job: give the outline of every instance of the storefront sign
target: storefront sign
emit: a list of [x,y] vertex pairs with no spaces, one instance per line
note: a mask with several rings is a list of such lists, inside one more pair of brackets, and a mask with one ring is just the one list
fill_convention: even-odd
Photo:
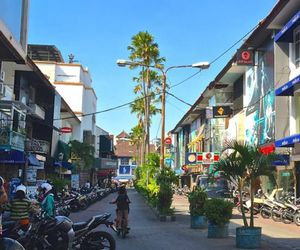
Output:
[[231,110],[230,106],[214,106],[213,109],[213,118],[225,118],[230,117],[231,113],[232,113]]
[[63,127],[61,128],[60,129],[60,133],[72,133],[72,127]]
[[71,187],[77,189],[79,188],[79,175],[77,174],[72,174],[71,177]]
[[167,137],[166,139],[165,137],[165,144],[168,145],[172,144],[172,138],[171,137]]
[[191,153],[186,153],[186,162],[187,166],[189,164],[196,164],[197,162],[197,153],[195,152]]
[[219,153],[217,152],[198,152],[197,157],[197,163],[206,164],[213,164],[217,162],[219,162],[220,158]]
[[237,65],[250,65],[248,66],[254,65],[254,60],[253,51],[251,50],[244,49],[241,49],[237,50],[237,59],[236,61]]

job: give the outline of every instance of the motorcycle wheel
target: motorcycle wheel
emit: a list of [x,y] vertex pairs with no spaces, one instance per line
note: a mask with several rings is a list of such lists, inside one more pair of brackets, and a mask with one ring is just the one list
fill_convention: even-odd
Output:
[[277,213],[273,211],[275,210],[272,209],[271,214],[272,219],[276,222],[280,222],[281,220],[282,215],[275,214]]
[[293,222],[291,220],[287,218],[285,211],[281,216],[281,221],[286,224],[289,224]]
[[267,210],[263,209],[260,211],[260,213],[262,217],[262,218],[267,219],[268,219],[272,216],[271,215]]
[[83,201],[83,202],[80,203],[80,208],[81,210],[85,210],[88,206],[88,202]]
[[99,232],[94,232],[88,235],[83,242],[80,247],[81,250],[97,250],[101,249],[114,250],[116,249],[116,244],[115,240],[109,233],[102,231],[97,231]]
[[294,223],[298,226],[300,226],[300,213],[298,213],[294,215]]

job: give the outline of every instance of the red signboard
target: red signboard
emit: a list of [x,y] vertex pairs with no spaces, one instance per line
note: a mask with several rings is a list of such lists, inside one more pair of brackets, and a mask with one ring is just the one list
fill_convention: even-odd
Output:
[[237,61],[236,59],[237,65],[254,65],[254,55],[252,50],[243,49],[239,49],[237,52]]
[[165,144],[170,145],[168,144],[172,144],[172,140],[171,137],[167,137],[165,140]]
[[60,127],[60,132],[63,133],[72,133],[72,127],[62,127],[61,129]]

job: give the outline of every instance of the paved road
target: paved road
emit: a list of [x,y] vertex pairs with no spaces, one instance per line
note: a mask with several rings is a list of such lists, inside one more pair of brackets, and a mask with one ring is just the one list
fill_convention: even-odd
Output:
[[[174,222],[162,222],[158,221],[154,214],[145,201],[135,190],[129,190],[128,194],[132,202],[129,218],[129,222],[131,229],[130,233],[127,238],[123,239],[116,236],[112,230],[109,230],[115,237],[117,244],[117,250],[186,250],[201,249],[205,250],[220,249],[224,250],[231,249],[235,249],[234,229],[232,228],[230,237],[226,239],[207,239],[207,230],[194,230],[189,228],[189,216],[185,209],[187,205],[184,199],[176,199],[175,205],[178,207],[177,216],[177,220]],[[106,212],[110,212],[114,215],[115,206],[108,203],[118,194],[110,194],[109,196],[97,203],[91,206],[86,211],[71,214],[71,219],[75,222],[88,219],[93,215]],[[283,239],[271,239],[273,240],[263,242],[263,249],[296,249],[300,244],[289,247],[284,242],[279,241]]]

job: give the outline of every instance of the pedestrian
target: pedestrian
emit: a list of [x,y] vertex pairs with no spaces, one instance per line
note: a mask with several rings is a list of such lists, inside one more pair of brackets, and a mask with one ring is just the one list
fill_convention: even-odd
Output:
[[0,175],[0,237],[2,234],[2,209],[3,205],[7,202],[8,199],[7,194],[4,188],[5,181],[4,180]]
[[131,202],[129,199],[125,186],[121,186],[119,189],[117,198],[111,202],[109,203],[114,204],[118,205],[117,206],[116,213],[117,216],[116,223],[117,230],[121,228],[122,220],[124,217],[125,226],[127,229],[128,231],[128,219],[129,209],[129,205]]
[[55,215],[55,209],[54,196],[52,192],[51,193],[52,187],[49,183],[43,183],[41,186],[41,187],[43,194],[43,199],[41,203],[41,207],[44,213],[45,213],[45,217],[49,218],[53,218]]
[[15,198],[13,199],[6,205],[5,210],[10,211],[10,219],[16,221],[20,222],[25,231],[28,227],[29,223],[29,214],[32,209],[31,202],[30,200],[26,198],[26,188],[25,186],[21,184],[16,189],[16,191]]
[[91,186],[89,181],[86,181],[85,186],[85,188],[90,189]]

